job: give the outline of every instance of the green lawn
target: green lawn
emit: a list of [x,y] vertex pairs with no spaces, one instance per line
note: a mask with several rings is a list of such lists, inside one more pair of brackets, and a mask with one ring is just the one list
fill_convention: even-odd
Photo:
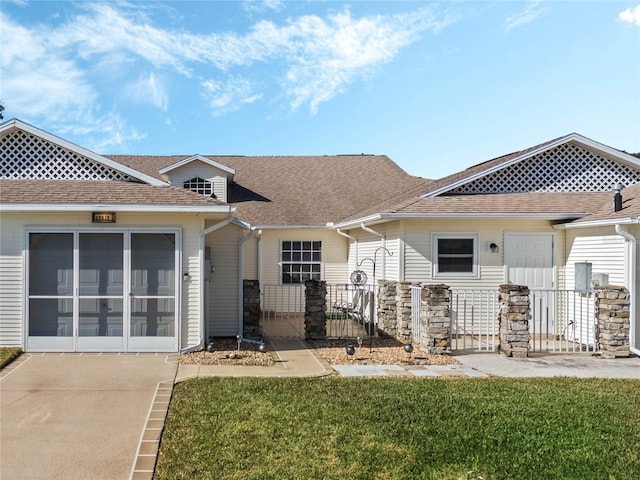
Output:
[[571,379],[356,379],[331,377],[299,379],[211,378],[192,380],[176,385],[163,437],[154,479],[476,479],[640,479],[640,381],[625,380]]
[[20,356],[22,352],[21,348],[17,347],[13,348],[6,347],[2,347],[0,350],[0,369],[3,368],[9,364],[15,359]]

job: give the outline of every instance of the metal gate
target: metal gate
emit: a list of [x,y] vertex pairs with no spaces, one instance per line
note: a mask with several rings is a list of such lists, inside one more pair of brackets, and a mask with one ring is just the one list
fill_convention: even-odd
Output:
[[494,289],[451,289],[451,304],[450,308],[451,322],[451,350],[496,351],[498,343],[498,323],[499,305],[498,292]]
[[[325,310],[327,320],[326,327],[326,338],[351,338],[364,337],[377,334],[375,295],[372,286],[366,285],[339,284],[327,286]],[[268,338],[305,338],[304,318],[306,305],[304,285],[263,285],[261,289],[261,317],[260,322],[263,335]]]

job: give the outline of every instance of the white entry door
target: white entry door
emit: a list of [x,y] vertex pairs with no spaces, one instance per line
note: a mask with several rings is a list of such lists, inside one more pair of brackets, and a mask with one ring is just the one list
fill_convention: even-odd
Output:
[[527,286],[530,291],[536,291],[535,296],[531,295],[532,324],[530,331],[535,334],[546,334],[554,331],[554,307],[553,296],[550,291],[554,288],[553,234],[540,233],[536,234],[522,233],[507,233],[505,237],[504,249],[506,273],[506,281],[514,284]]

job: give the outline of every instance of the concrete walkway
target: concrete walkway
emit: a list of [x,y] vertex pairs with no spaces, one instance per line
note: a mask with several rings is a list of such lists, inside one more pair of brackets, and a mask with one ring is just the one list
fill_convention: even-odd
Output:
[[156,354],[25,354],[2,371],[0,383],[0,410],[1,416],[0,439],[0,479],[90,480],[151,479],[160,435],[170,398],[171,390],[177,368],[176,355]]
[[636,356],[627,358],[605,359],[586,353],[564,354],[531,354],[529,358],[522,359],[506,357],[497,353],[466,353],[454,356],[465,366],[491,376],[510,377],[553,377],[557,376],[583,378],[607,378],[640,379],[640,358]]

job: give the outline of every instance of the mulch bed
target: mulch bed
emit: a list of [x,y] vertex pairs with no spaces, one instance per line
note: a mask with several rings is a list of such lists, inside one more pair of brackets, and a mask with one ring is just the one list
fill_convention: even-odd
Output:
[[273,365],[277,359],[277,355],[274,351],[269,351],[262,353],[258,351],[258,345],[241,342],[239,349],[236,338],[214,338],[213,341],[215,351],[211,352],[204,350],[197,351],[179,356],[178,360],[180,364],[219,365],[267,366]]
[[[435,355],[423,352],[415,345],[412,353],[408,354],[404,349],[404,343],[394,339],[374,338],[371,345],[368,338],[364,338],[361,348],[355,339],[311,341],[307,342],[323,358],[330,364],[389,365],[441,365],[460,364],[459,361],[447,355]],[[355,348],[355,355],[349,356],[346,352],[346,347],[350,342]]]
[[[394,339],[374,338],[370,346],[369,338],[364,338],[360,348],[356,339],[351,339],[311,341],[306,342],[309,347],[314,349],[321,358],[334,365],[345,364],[374,365],[440,365],[461,364],[458,360],[447,355],[435,355],[423,352],[415,345],[412,353],[408,354],[404,349],[404,344]],[[220,365],[272,366],[278,360],[277,353],[270,349],[265,353],[258,352],[258,346],[250,343],[241,343],[239,350],[236,338],[214,338],[213,342],[215,350],[210,352],[203,350],[190,353],[179,356],[179,364]],[[346,352],[346,347],[350,342],[355,348],[355,355],[349,356]]]

